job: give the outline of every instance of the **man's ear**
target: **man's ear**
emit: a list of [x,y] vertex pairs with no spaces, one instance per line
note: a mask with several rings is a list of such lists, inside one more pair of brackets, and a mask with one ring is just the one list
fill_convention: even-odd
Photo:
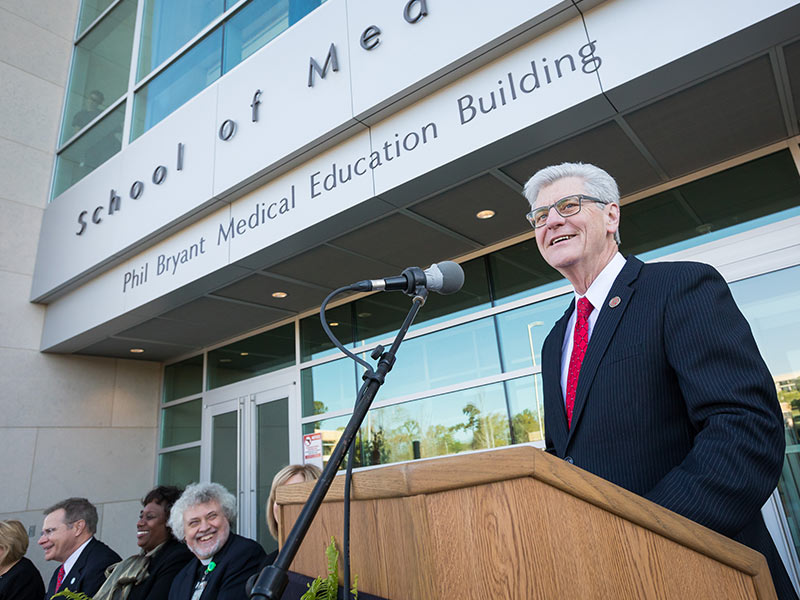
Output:
[[74,536],[79,537],[86,529],[86,523],[84,519],[79,519],[72,524],[72,528],[74,531]]
[[607,232],[612,233],[616,232],[618,230],[620,222],[620,207],[617,203],[613,203],[608,205],[608,211],[606,214],[606,222]]

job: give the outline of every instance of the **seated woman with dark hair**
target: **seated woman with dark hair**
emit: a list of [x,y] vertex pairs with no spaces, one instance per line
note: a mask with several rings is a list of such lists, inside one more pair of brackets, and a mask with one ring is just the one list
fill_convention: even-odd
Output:
[[43,581],[39,572],[30,560],[24,556],[29,544],[28,535],[22,523],[16,520],[0,521],[0,600],[42,600],[45,594],[45,589]]
[[182,493],[180,489],[170,486],[159,486],[149,492],[142,501],[143,506],[137,524],[137,545],[141,548],[141,552],[124,560],[108,569],[108,578],[92,600],[166,600],[173,580],[177,574],[193,557],[187,547],[176,539],[167,524],[172,506]]

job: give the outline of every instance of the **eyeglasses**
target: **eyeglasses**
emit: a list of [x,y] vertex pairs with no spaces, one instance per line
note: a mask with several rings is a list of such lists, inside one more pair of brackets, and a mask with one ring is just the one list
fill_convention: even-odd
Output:
[[60,527],[59,525],[59,527],[43,529],[40,533],[40,537],[44,536],[45,537],[50,538],[52,534],[56,532]]
[[[57,531],[61,528],[61,524],[59,526],[51,528],[43,529],[40,533],[40,537],[45,537],[49,538]],[[71,529],[76,521],[75,522],[63,523],[63,524],[67,529]]]
[[566,218],[579,213],[581,209],[583,200],[587,200],[602,205],[608,204],[611,202],[588,196],[579,194],[565,197],[558,200],[553,204],[536,208],[527,213],[526,217],[535,230],[546,225],[550,211],[553,207],[562,217]]

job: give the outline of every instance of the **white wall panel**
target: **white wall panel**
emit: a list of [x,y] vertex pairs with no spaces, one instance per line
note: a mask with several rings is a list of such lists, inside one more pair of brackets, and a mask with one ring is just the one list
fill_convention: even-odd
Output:
[[[352,95],[350,87],[349,49],[347,42],[347,18],[345,2],[327,2],[226,75],[219,83],[220,95],[217,117],[217,129],[228,118],[236,123],[236,134],[226,142],[217,135],[215,139],[216,150],[214,194],[220,194],[238,186],[249,178],[270,167],[284,162],[321,138],[326,138],[356,123],[352,118]],[[322,68],[331,43],[335,43],[339,71],[327,70],[324,79],[315,73],[313,87],[308,86],[310,60],[313,56]],[[257,90],[261,90],[260,103],[257,107],[258,122],[252,122],[254,97]]]
[[[213,86],[204,91],[132,144],[57,198],[46,209],[41,232],[32,297],[37,298],[56,287],[120,253],[147,236],[182,218],[212,199],[214,119],[217,89]],[[111,189],[120,197],[120,209],[109,215]],[[160,185],[153,182],[154,173],[159,166],[166,167],[166,177]],[[143,191],[138,199],[131,199],[131,188],[137,180],[143,183]],[[182,169],[178,170],[178,143],[184,144]],[[82,234],[76,235],[82,228],[78,219],[83,210],[88,213],[84,218],[87,224]],[[92,216],[97,206],[100,223],[92,223]]]
[[[376,191],[378,195],[407,181],[595,96],[601,93],[592,59],[582,59],[579,53],[592,56],[580,18],[576,18],[424,99],[372,127],[373,146],[379,147],[391,143],[386,152],[396,154],[396,142],[400,143],[400,156],[375,169]],[[432,136],[433,128],[429,124],[435,124],[436,138]],[[585,67],[582,60],[590,60]],[[593,56],[603,56],[599,51]]]
[[[486,50],[486,45],[495,44],[512,34],[528,28],[562,10],[568,9],[577,16],[577,12],[570,1],[545,0],[509,1],[497,5],[480,0],[464,0],[457,2],[444,2],[437,0],[426,0],[427,16],[419,18],[422,4],[419,0],[411,4],[408,14],[410,20],[419,19],[414,23],[408,23],[405,10],[409,0],[348,0],[353,81],[354,115],[368,113],[385,101],[419,87],[419,82],[427,82]],[[362,34],[371,26],[380,28],[379,44],[367,52],[361,45]]]
[[609,90],[641,75],[688,54],[797,4],[794,0],[768,0],[731,2],[720,0],[698,2],[694,0],[616,0],[599,6],[585,14],[586,25],[590,35],[602,43],[601,49],[605,59],[600,75],[605,90]]

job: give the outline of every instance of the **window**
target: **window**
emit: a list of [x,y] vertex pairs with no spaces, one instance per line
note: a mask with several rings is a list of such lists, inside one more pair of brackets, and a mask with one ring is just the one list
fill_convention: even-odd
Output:
[[135,93],[131,140],[136,138],[159,122],[221,76],[221,60],[222,30],[218,28]]
[[208,352],[208,389],[212,389],[296,364],[295,348],[294,323],[286,325]]
[[122,103],[83,134],[57,155],[53,191],[55,197],[83,178],[119,151],[121,147],[122,141],[125,107],[125,103]]
[[156,67],[169,58],[194,37],[224,11],[224,0],[144,0],[143,18],[137,74],[137,82],[145,77]]
[[[200,92],[321,4],[319,0],[82,0],[59,138],[59,146],[51,197],[56,197]],[[138,2],[142,3],[141,35],[134,41]],[[127,119],[130,123],[130,135],[123,131]],[[130,63],[134,53],[137,58],[135,66]],[[133,103],[124,99],[132,95]]]
[[60,139],[60,144],[64,143],[88,125],[106,109],[111,106],[127,91],[131,59],[133,35],[136,12],[136,0],[124,0],[92,28],[75,46],[73,56]]

